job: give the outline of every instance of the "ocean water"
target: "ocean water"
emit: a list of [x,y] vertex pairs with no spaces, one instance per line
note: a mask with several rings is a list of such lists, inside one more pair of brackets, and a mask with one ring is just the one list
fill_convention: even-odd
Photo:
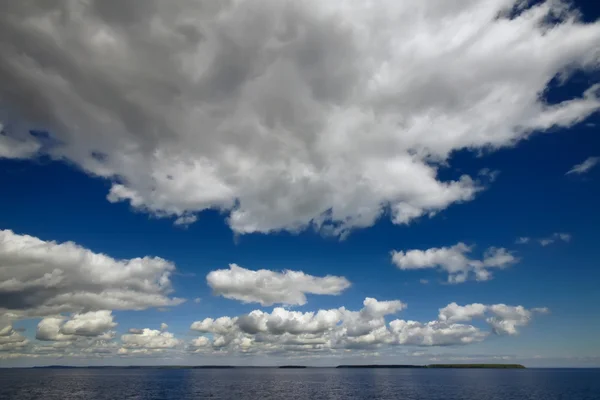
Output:
[[62,400],[81,399],[315,399],[350,399],[503,400],[529,399],[534,400],[600,400],[600,369],[536,369],[514,370],[404,369],[351,369],[313,368],[307,369],[242,368],[238,369],[187,369],[183,370],[133,369],[0,369],[0,399],[58,399]]

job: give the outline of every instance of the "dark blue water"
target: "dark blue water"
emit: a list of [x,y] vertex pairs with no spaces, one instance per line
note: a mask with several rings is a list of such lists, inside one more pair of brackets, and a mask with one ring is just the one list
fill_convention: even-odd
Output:
[[58,399],[62,400],[79,399],[301,399],[354,399],[509,400],[524,399],[547,400],[600,400],[600,369],[471,370],[393,369],[335,369],[331,368],[297,369],[269,369],[192,370],[72,369],[68,370],[52,369],[0,370],[0,399]]

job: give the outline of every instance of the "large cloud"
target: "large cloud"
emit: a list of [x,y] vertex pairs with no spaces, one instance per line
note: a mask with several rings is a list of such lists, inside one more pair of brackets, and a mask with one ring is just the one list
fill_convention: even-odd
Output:
[[126,260],[117,260],[106,255],[93,252],[71,242],[61,243],[46,241],[27,235],[20,235],[8,230],[0,230],[0,310],[10,310],[22,316],[50,315],[65,312],[74,312],[98,310],[132,309],[137,310],[153,307],[167,306],[179,304],[183,300],[167,297],[171,290],[170,274],[175,268],[173,264],[161,258],[145,257]]
[[[498,0],[449,2],[440,0],[360,2],[304,1],[227,1],[197,0],[124,2],[103,0],[49,2],[35,1],[3,1],[0,6],[0,73],[4,79],[0,92],[1,116],[0,157],[26,158],[42,153],[74,163],[91,174],[112,180],[109,201],[128,201],[135,208],[160,216],[175,216],[179,225],[195,221],[195,213],[212,207],[229,212],[228,224],[238,233],[298,230],[312,224],[336,235],[371,224],[386,211],[394,223],[406,223],[415,218],[440,211],[454,203],[471,200],[484,185],[465,175],[448,181],[439,178],[438,169],[456,149],[493,149],[514,144],[534,131],[575,124],[600,108],[596,87],[560,104],[547,105],[540,94],[557,74],[565,77],[578,68],[597,68],[599,59],[600,23],[582,24],[562,1],[542,1],[508,18],[509,10],[522,1]],[[558,23],[546,25],[550,13]]]
[[505,249],[501,248],[490,247],[484,252],[482,260],[470,259],[468,255],[473,248],[461,242],[451,247],[431,248],[426,250],[392,251],[392,261],[396,266],[402,270],[406,270],[436,268],[444,271],[448,273],[448,281],[452,283],[459,283],[464,282],[471,276],[480,281],[488,280],[492,278],[491,268],[505,268],[519,261],[515,256]]
[[[236,317],[207,318],[193,323],[190,328],[205,335],[191,341],[188,346],[192,352],[233,352],[250,353],[259,352],[270,353],[293,352],[334,352],[339,350],[376,348],[402,345],[423,346],[443,346],[472,344],[482,341],[492,333],[500,335],[513,335],[517,333],[517,328],[528,324],[535,313],[544,313],[546,309],[526,309],[520,306],[470,304],[463,307],[453,303],[441,309],[438,320],[423,323],[416,321],[397,319],[387,322],[386,317],[404,309],[406,305],[399,301],[381,301],[371,298],[366,298],[360,311],[352,311],[342,308],[313,312],[298,312],[275,307],[271,313],[258,310]],[[491,331],[485,331],[476,326],[458,322],[467,322],[473,319],[483,319],[490,327]]]
[[276,272],[268,270],[259,270],[255,271],[246,269],[231,263],[229,269],[211,271],[206,277],[208,285],[212,288],[214,293],[228,298],[242,301],[246,303],[257,302],[264,306],[272,305],[276,303],[292,305],[304,305],[306,301],[306,294],[330,295],[339,295],[352,284],[344,277],[334,276],[317,277],[298,271],[287,270],[282,272]]
[[60,316],[56,317],[47,317],[41,320],[38,325],[36,335],[36,339],[46,341],[66,341],[75,340],[79,337],[97,337],[105,333],[117,325],[113,320],[112,311],[102,310],[100,311],[76,314],[69,319]]

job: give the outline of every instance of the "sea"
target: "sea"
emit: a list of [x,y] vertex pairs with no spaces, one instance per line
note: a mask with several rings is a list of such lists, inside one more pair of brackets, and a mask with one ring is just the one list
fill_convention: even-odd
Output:
[[351,369],[321,368],[291,369],[265,368],[205,369],[79,369],[0,369],[0,399],[16,399],[20,400],[39,399],[65,400],[84,399],[234,399],[355,399],[458,400],[600,400],[600,369],[533,369],[511,370],[477,369]]

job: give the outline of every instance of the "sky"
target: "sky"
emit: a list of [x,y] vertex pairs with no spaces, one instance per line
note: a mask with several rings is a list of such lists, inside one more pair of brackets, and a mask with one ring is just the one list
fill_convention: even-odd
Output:
[[600,8],[595,1],[436,0],[396,2],[200,0],[154,1],[33,1],[0,4],[0,350],[1,367],[48,365],[262,365],[415,364],[471,362],[520,363],[532,367],[600,367],[600,248],[600,135]]

